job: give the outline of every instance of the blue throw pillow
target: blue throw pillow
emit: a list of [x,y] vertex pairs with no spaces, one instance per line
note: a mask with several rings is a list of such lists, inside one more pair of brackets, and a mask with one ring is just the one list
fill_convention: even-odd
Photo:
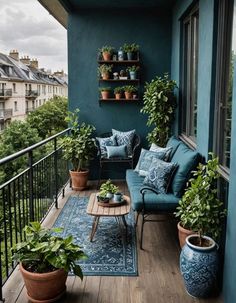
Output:
[[99,137],[96,137],[96,139],[99,143],[100,148],[101,152],[101,156],[104,158],[105,157],[107,157],[107,153],[106,146],[115,146],[117,145],[116,140],[114,135],[110,136],[112,137],[107,137],[103,138]]
[[122,145],[118,146],[108,146],[106,147],[107,151],[107,157],[110,158],[117,157],[122,158],[126,158],[127,156],[127,146],[125,145]]
[[160,147],[154,143],[152,143],[150,149],[149,149],[150,151],[159,152],[164,152],[166,153],[165,160],[166,161],[168,161],[172,150],[172,147],[164,147],[166,148]]
[[172,179],[173,174],[177,168],[177,164],[175,163],[170,163],[157,159],[156,158],[154,162],[151,166],[147,176],[145,178],[143,184],[152,187],[156,189],[158,193],[163,194],[167,192],[169,186]]
[[135,130],[133,130],[125,132],[120,131],[113,129],[112,130],[112,134],[115,135],[116,141],[117,141],[117,145],[127,145],[127,151],[129,156],[133,155],[132,154],[132,146],[135,133]]
[[141,176],[147,176],[149,169],[152,163],[153,159],[159,159],[163,160],[165,158],[166,154],[166,153],[162,151],[158,152],[155,152],[144,149],[142,149],[141,152],[138,163],[135,169],[139,174]]

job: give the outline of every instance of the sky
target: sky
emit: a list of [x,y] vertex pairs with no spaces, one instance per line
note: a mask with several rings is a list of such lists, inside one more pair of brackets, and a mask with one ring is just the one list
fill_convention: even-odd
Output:
[[28,54],[30,58],[37,58],[39,62],[39,68],[51,69],[53,71],[61,70],[62,69],[67,73],[67,30],[55,19],[48,12],[37,0],[0,0],[0,52],[8,55],[10,50],[15,49],[19,50],[20,57]]

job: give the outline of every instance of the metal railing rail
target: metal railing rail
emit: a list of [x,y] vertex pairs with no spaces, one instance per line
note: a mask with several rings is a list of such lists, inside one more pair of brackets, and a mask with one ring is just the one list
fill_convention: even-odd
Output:
[[[70,132],[70,128],[65,130],[42,141],[0,160],[0,179],[2,173],[2,185],[0,182],[0,301],[3,301],[3,292],[2,287],[13,271],[17,264],[11,260],[11,248],[20,241],[24,240],[23,228],[31,221],[37,221],[42,222],[50,210],[53,206],[58,207],[58,197],[61,193],[64,196],[65,187],[69,179],[68,170],[68,161],[64,160],[62,156],[62,149],[58,142],[60,138]],[[9,172],[11,173],[15,163],[18,163],[18,167],[22,164],[22,171],[16,173],[16,175],[12,175],[7,179]]]

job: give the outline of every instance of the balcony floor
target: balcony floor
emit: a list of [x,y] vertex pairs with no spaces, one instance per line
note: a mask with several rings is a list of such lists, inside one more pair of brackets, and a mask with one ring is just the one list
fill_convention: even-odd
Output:
[[[186,294],[181,276],[179,270],[179,249],[175,222],[167,221],[159,222],[146,223],[144,233],[144,249],[143,251],[138,248],[138,265],[139,277],[117,277],[95,276],[86,276],[82,283],[78,277],[69,277],[67,281],[67,294],[58,302],[65,303],[103,303],[147,303],[190,303],[194,302],[215,303],[222,303],[223,301],[219,298],[215,298],[200,300],[193,298]],[[28,302],[22,279],[18,269],[17,268],[4,287],[4,295],[7,303],[24,303]],[[59,204],[59,209],[53,208],[45,220],[44,225],[50,227],[54,222],[61,210],[69,195],[74,193],[71,189],[67,188],[65,199],[60,199]],[[95,191],[96,185],[91,183],[90,189],[80,193],[80,196],[88,196]],[[124,193],[128,194],[125,182],[116,182],[120,187]],[[137,235],[139,237],[139,228]]]

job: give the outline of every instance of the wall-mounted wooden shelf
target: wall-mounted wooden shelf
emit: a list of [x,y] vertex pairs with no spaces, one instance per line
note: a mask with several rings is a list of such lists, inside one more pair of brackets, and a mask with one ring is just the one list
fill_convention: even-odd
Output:
[[136,83],[140,82],[140,79],[99,79],[99,82],[138,82]]
[[117,99],[113,98],[105,99],[100,98],[99,101],[100,106],[101,104],[101,102],[107,103],[105,102],[112,103],[131,103],[129,104],[133,103],[137,103],[141,100],[137,98],[135,99],[124,99],[126,98]]
[[98,60],[98,63],[101,64],[123,64],[121,65],[128,64],[138,64],[141,62],[138,60],[121,60],[123,61],[116,60],[112,60],[106,61],[102,60]]

